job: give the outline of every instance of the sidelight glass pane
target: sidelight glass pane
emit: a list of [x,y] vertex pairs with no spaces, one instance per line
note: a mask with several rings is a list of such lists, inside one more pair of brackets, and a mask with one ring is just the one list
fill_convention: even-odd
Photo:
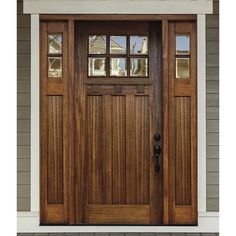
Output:
[[133,77],[147,77],[148,75],[148,59],[146,58],[131,58],[130,61],[130,76]]
[[89,54],[106,54],[106,36],[104,35],[90,35],[89,38]]
[[127,76],[127,67],[126,58],[111,58],[110,61],[110,76]]
[[110,54],[125,54],[126,52],[126,36],[110,36]]
[[130,54],[147,54],[148,52],[148,36],[130,36]]
[[189,70],[189,58],[176,58],[176,78],[189,78],[190,75]]
[[48,77],[62,77],[62,58],[60,57],[48,57]]
[[190,36],[188,35],[176,35],[176,54],[180,55],[189,54],[190,50]]
[[49,34],[48,37],[48,54],[62,54],[62,34]]
[[89,76],[106,76],[106,59],[104,58],[89,58],[88,65],[88,71]]

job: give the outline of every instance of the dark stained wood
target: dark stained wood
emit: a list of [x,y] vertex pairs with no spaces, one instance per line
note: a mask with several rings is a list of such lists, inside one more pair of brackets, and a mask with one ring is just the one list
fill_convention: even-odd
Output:
[[[196,126],[196,108],[196,32],[195,23],[171,23],[169,29],[169,128],[172,132],[169,137],[169,194],[169,206],[170,210],[169,215],[169,224],[197,224],[197,158],[196,147],[197,143]],[[186,79],[175,79],[175,34],[189,34],[191,39],[190,72],[190,78]]]
[[[40,186],[41,190],[40,205],[40,224],[147,224],[154,225],[197,224],[197,139],[196,128],[197,124],[196,113],[196,30],[196,15],[41,15],[41,41],[40,58],[41,62],[40,77],[40,133],[41,141]],[[149,34],[149,78],[88,78],[87,71],[87,36],[94,33],[109,34]],[[47,33],[63,33],[63,78],[47,78]],[[190,79],[175,79],[175,33],[182,34],[191,34]],[[153,156],[153,148],[155,144],[161,145],[162,150],[159,161],[161,167],[159,172],[155,171],[156,162]],[[157,132],[161,134],[161,141],[155,142],[152,136]],[[90,22],[79,22],[84,19]]]
[[191,154],[191,138],[190,140],[191,134],[191,98],[187,97],[175,97],[175,127],[176,131],[175,138],[176,140],[175,159],[175,200],[176,205],[191,205],[191,158],[190,160]]
[[162,56],[163,60],[162,64],[163,88],[163,155],[163,170],[164,168],[163,177],[163,224],[168,226],[169,222],[169,121],[168,123],[169,117],[169,88],[168,67],[169,63],[168,58],[169,33],[169,27],[168,20],[163,20],[162,23]]
[[126,145],[124,141],[126,136],[125,135],[125,129],[124,125],[125,117],[125,96],[112,96],[111,99],[112,109],[111,107],[112,121],[112,126],[113,130],[112,135],[112,152],[113,160],[112,171],[113,175],[112,182],[112,202],[115,204],[126,204],[126,181],[125,183],[126,175],[126,164],[125,155]]
[[63,204],[63,96],[47,96],[47,114],[48,118],[47,127],[47,137],[48,143],[47,152],[48,156],[47,161],[47,189],[48,187],[47,194],[47,200],[48,204]]
[[95,224],[149,224],[150,222],[150,206],[148,205],[122,205],[118,204],[112,205],[102,205],[104,204],[98,205],[94,204],[88,206],[88,223]]
[[78,26],[76,23],[75,28],[75,42],[80,42],[75,44],[75,53],[76,51],[75,60],[75,118],[76,122],[75,139],[75,184],[76,182],[75,188],[76,194],[75,198],[76,206],[76,224],[87,222],[87,214],[88,194],[87,190],[88,178],[88,167],[85,156],[86,146],[85,138],[86,132],[86,116],[82,114],[86,114],[86,102],[85,98],[86,92],[84,82],[86,75],[86,71],[87,59],[84,54],[85,53],[84,49],[87,48],[87,44],[85,32],[85,27],[82,23]]
[[58,15],[54,14],[46,15],[48,14],[44,14],[40,15],[40,20],[47,21],[69,20],[73,20],[84,21],[82,20],[91,21],[95,21],[93,20],[102,21],[100,20],[107,21],[112,21],[110,20],[119,21],[159,21],[163,20],[178,21],[195,21],[197,18],[197,16],[188,14],[189,15],[169,14],[164,14],[166,15],[160,14],[109,14],[106,15],[102,14],[90,14],[70,15],[64,15],[62,14]]
[[75,221],[75,187],[75,133],[75,113],[74,115],[75,109],[75,100],[74,98],[75,94],[74,67],[75,55],[74,57],[75,48],[75,44],[74,40],[75,38],[74,29],[75,25],[73,20],[69,20],[68,23],[68,48],[69,46],[68,53],[69,62],[68,67],[68,90],[69,98],[68,96],[69,108],[68,116],[69,122],[69,135],[68,139],[69,145],[69,223],[74,225]]
[[[76,44],[78,54],[76,60],[76,85],[75,93],[77,130],[76,135],[77,151],[76,158],[78,162],[77,166],[76,187],[77,191],[76,202],[77,206],[76,215],[76,224],[87,223],[104,223],[125,224],[131,222],[135,224],[162,224],[162,171],[156,174],[155,167],[155,161],[152,154],[154,133],[158,130],[162,133],[161,116],[162,111],[161,98],[161,43],[160,24],[153,24],[151,29],[149,22],[144,22],[138,27],[132,22],[110,23],[100,22],[80,23],[76,25],[77,34]],[[149,34],[150,40],[150,57],[154,58],[150,62],[150,77],[146,79],[137,79],[123,80],[114,78],[110,79],[88,78],[87,73],[87,56],[84,52],[84,48],[87,48],[87,35],[96,33],[107,34],[115,34],[130,33],[136,35],[142,33]],[[131,216],[129,210],[134,205],[138,208],[146,203],[145,208],[140,208],[142,220],[135,214]],[[126,216],[120,217],[120,203]],[[162,158],[159,162],[162,166]]]
[[[41,191],[40,204],[40,220],[41,224],[48,223],[68,223],[68,210],[69,206],[68,195],[68,186],[69,182],[68,173],[68,111],[69,108],[68,103],[68,45],[67,24],[62,22],[41,23],[41,47],[40,58],[41,62],[40,73],[40,135],[40,145],[41,153],[40,170],[41,168],[40,178],[41,182],[40,187]],[[63,37],[63,78],[54,78],[52,79],[47,77],[47,34],[62,33]],[[56,218],[52,218],[54,214]]]

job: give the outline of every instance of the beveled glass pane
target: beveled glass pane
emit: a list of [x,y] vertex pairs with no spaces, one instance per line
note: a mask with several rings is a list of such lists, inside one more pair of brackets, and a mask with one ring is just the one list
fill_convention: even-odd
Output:
[[89,38],[89,54],[106,54],[106,36],[104,35],[90,35]]
[[88,61],[89,59],[88,66],[89,76],[106,76],[106,59],[104,58],[89,58]]
[[176,78],[189,78],[189,58],[176,58]]
[[148,37],[146,36],[130,36],[130,54],[147,54],[148,52]]
[[62,54],[62,34],[49,34],[48,37],[48,54]]
[[113,54],[125,54],[126,52],[126,36],[110,36],[110,53]]
[[62,77],[62,58],[60,57],[48,57],[48,77]]
[[147,77],[148,75],[148,59],[146,58],[131,58],[130,61],[130,76],[133,77]]
[[180,54],[178,55],[185,54],[189,54],[190,50],[190,36],[188,35],[176,35],[176,54]]
[[123,76],[127,76],[127,65],[126,60],[127,62],[126,58],[111,58],[110,61],[110,76],[117,76],[121,77]]

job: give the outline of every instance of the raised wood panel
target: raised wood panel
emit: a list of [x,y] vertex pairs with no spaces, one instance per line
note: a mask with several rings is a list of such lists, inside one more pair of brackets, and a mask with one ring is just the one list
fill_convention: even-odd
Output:
[[191,98],[187,97],[182,97],[180,98],[175,98],[175,137],[176,141],[175,146],[175,177],[176,181],[175,190],[175,201],[176,205],[191,205],[191,137]]
[[105,224],[121,223],[124,224],[149,224],[150,222],[150,206],[148,205],[89,205],[88,208],[88,222],[94,224]]
[[113,163],[112,170],[113,174],[112,183],[113,188],[112,189],[112,202],[115,204],[122,204],[126,203],[126,181],[125,183],[126,177],[126,161],[125,154],[126,146],[124,141],[125,139],[125,128],[124,124],[125,120],[125,96],[112,96],[111,99],[112,129],[113,127],[112,138],[112,149]]
[[106,182],[110,176],[107,176],[106,169],[106,161],[104,153],[104,147],[105,149],[104,141],[102,137],[106,127],[103,126],[103,96],[88,96],[87,101],[87,138],[88,136],[87,143],[87,156],[89,164],[88,176],[89,182],[88,186],[89,190],[88,195],[88,203],[90,204],[107,203],[106,193],[110,192],[109,186],[106,185]]
[[63,203],[63,144],[63,96],[48,96],[47,99],[47,158],[47,189],[48,187],[47,196],[47,200],[48,204],[58,204]]

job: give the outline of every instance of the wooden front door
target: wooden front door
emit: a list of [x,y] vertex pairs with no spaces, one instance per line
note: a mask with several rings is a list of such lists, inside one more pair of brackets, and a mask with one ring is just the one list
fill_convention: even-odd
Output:
[[128,225],[197,225],[197,111],[196,96],[197,92],[196,61],[196,15],[70,15],[50,16],[42,15],[41,19],[40,50],[40,224],[87,225],[111,224]]
[[76,138],[76,186],[76,222],[94,224],[162,224],[162,164],[161,155],[154,157],[153,149],[156,144],[156,149],[161,148],[161,138],[156,142],[153,138],[155,134],[162,136],[162,93],[161,70],[161,29],[159,23],[137,22],[91,22],[76,24],[75,70],[76,76],[75,82]]

